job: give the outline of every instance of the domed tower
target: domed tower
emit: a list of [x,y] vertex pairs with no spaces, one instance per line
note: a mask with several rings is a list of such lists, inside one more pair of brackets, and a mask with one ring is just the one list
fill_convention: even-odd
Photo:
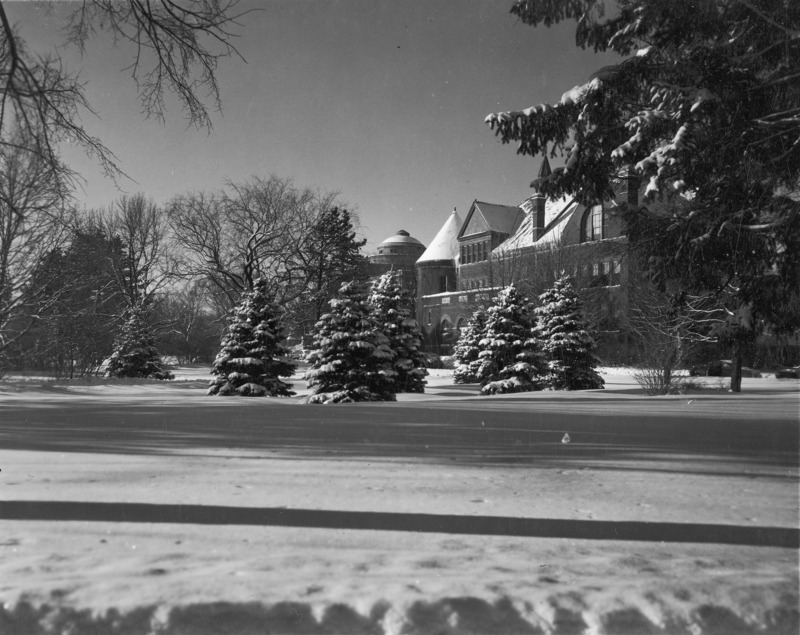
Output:
[[415,264],[425,250],[425,246],[418,240],[410,236],[409,232],[401,229],[394,235],[384,240],[377,248],[377,254],[369,256],[369,271],[371,276],[378,276],[390,270],[402,272],[402,286],[410,291],[416,296],[417,287],[415,271]]

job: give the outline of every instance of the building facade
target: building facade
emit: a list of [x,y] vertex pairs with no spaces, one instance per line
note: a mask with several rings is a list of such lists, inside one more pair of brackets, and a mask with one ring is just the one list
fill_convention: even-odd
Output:
[[615,359],[626,349],[626,335],[620,325],[627,310],[627,288],[629,272],[627,241],[618,202],[638,205],[638,183],[623,178],[617,185],[615,200],[588,207],[572,199],[549,200],[538,192],[537,185],[552,173],[546,157],[533,184],[534,194],[518,205],[502,205],[475,200],[463,218],[453,209],[427,249],[403,231],[381,243],[378,254],[370,257],[371,274],[376,276],[391,268],[402,269],[404,278],[415,293],[417,319],[423,331],[426,351],[449,355],[459,335],[476,310],[488,307],[499,291],[513,283],[530,296],[544,292],[563,272],[572,275],[584,299],[589,322],[600,335],[602,356]]

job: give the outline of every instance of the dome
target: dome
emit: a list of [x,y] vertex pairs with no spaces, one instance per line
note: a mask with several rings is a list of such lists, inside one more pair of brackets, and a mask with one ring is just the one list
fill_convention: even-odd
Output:
[[422,247],[422,243],[418,240],[410,236],[409,232],[401,229],[394,235],[382,241],[381,245],[396,244],[418,245]]

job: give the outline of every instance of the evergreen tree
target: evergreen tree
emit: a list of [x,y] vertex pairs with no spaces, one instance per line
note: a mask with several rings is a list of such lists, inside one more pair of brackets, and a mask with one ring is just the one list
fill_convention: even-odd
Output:
[[716,334],[731,345],[734,362],[730,389],[740,391],[742,353],[747,342],[764,332],[792,331],[797,324],[786,322],[786,300],[796,292],[800,269],[800,201],[797,196],[800,167],[800,81],[800,3],[757,0],[730,2],[666,2],[659,0],[541,2],[515,0],[511,11],[524,23],[535,26],[576,20],[576,45],[598,51],[612,51],[627,58],[616,65],[599,70],[588,83],[566,92],[557,103],[488,115],[486,121],[504,143],[513,143],[519,154],[565,156],[565,165],[539,184],[540,191],[550,197],[573,195],[588,206],[611,199],[617,179],[629,180],[627,187],[645,184],[644,199],[666,213],[644,214],[634,195],[622,208],[632,248],[646,258],[659,282],[678,281],[682,290],[694,295],[717,294],[728,316]]
[[538,319],[538,324],[534,331],[548,360],[548,365],[551,374],[550,381],[552,388],[560,390],[576,390],[604,388],[604,381],[595,370],[596,358],[594,354],[595,344],[594,339],[588,331],[581,313],[580,301],[569,276],[563,276],[555,282],[553,287],[538,297],[542,303],[534,312]]
[[279,378],[293,375],[296,366],[288,360],[288,350],[284,347],[285,337],[279,318],[279,309],[270,299],[267,293],[265,281],[258,279],[253,290],[244,293],[238,306],[232,310],[227,331],[222,341],[222,347],[213,364],[212,373],[218,376],[211,382],[208,395],[276,396],[290,396],[294,394],[290,389],[290,385]]
[[412,299],[410,292],[401,286],[399,272],[389,271],[381,276],[373,287],[370,299],[373,315],[383,333],[387,337],[389,346],[395,353],[392,369],[396,372],[395,381],[396,392],[414,393],[423,393],[428,373],[421,350],[422,334],[418,324],[411,314]]
[[545,362],[532,333],[532,316],[529,303],[513,285],[500,292],[493,305],[488,310],[484,337],[480,342],[478,378],[482,385],[482,393],[487,394],[540,390],[544,384],[541,375]]
[[154,337],[146,321],[144,310],[140,307],[130,307],[127,312],[127,317],[114,344],[114,349],[109,360],[105,376],[120,378],[149,378],[161,380],[174,379],[173,373],[163,368],[159,355],[154,343]]
[[454,350],[454,357],[457,364],[453,374],[455,384],[478,383],[478,371],[480,364],[479,358],[480,348],[479,343],[485,336],[485,331],[487,316],[485,311],[479,309],[474,314],[460,335]]
[[305,292],[292,309],[295,315],[294,319],[305,333],[304,324],[312,325],[316,323],[327,309],[329,301],[336,293],[342,283],[360,277],[366,269],[367,259],[359,252],[366,243],[366,239],[358,239],[354,226],[358,220],[354,213],[342,207],[332,207],[321,212],[311,227],[299,253],[300,267],[305,278]]
[[307,399],[308,403],[328,403],[370,401],[394,401],[396,391],[395,382],[396,372],[391,367],[395,354],[374,318],[368,300],[366,286],[359,282],[347,282],[341,285],[338,296],[330,301],[330,311],[322,315],[315,327],[313,335],[314,351],[307,357],[311,365],[306,374],[309,386],[314,388],[314,393]]

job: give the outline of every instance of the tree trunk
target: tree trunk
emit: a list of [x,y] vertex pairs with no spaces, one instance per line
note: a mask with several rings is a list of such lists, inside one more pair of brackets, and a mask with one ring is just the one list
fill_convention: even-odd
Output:
[[730,392],[738,393],[741,392],[742,366],[742,353],[738,344],[734,346],[731,370],[731,375]]

